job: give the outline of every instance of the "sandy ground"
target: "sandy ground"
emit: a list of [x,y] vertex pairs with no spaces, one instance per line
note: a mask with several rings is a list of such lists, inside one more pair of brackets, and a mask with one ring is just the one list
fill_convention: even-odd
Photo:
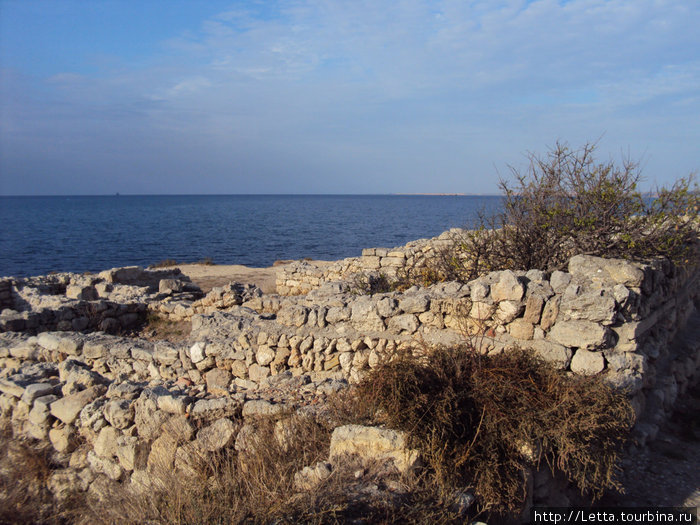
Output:
[[[264,293],[276,293],[276,276],[277,270],[288,266],[292,261],[277,262],[273,267],[259,268],[249,267],[241,265],[217,265],[187,264],[177,265],[181,272],[186,275],[206,293],[214,287],[221,286],[234,282],[249,284],[254,284],[261,288]],[[330,261],[315,261],[308,261],[312,265],[320,266],[330,264]]]

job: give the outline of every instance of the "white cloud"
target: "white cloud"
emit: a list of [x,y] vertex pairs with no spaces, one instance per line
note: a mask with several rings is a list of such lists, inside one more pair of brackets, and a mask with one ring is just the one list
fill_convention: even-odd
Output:
[[[378,191],[430,191],[429,184],[441,185],[440,191],[495,191],[495,183],[481,175],[518,157],[523,150],[541,150],[558,138],[576,141],[604,137],[614,151],[629,146],[633,153],[652,151],[659,160],[647,168],[660,171],[665,158],[673,158],[684,172],[700,166],[700,158],[693,147],[700,139],[696,116],[700,113],[700,63],[697,57],[700,4],[678,0],[574,0],[564,3],[553,0],[480,2],[409,0],[400,2],[299,0],[253,10],[228,10],[163,43],[163,56],[151,58],[148,68],[122,68],[91,77],[62,73],[39,88],[50,91],[52,106],[42,121],[42,98],[24,99],[12,115],[31,114],[33,124],[45,134],[82,135],[85,141],[110,140],[134,148],[130,141],[120,139],[119,129],[166,146],[183,162],[173,162],[173,170],[192,168],[200,154],[217,177],[211,191],[237,191],[227,185],[233,165],[240,180],[265,173],[270,181],[280,169],[288,175],[276,187],[280,191],[315,191],[308,184],[330,173],[326,191],[367,191],[368,183]],[[4,127],[4,140],[19,141],[21,119],[14,118],[14,128]],[[460,188],[450,186],[474,173],[475,181]],[[685,127],[684,142],[667,140]]]

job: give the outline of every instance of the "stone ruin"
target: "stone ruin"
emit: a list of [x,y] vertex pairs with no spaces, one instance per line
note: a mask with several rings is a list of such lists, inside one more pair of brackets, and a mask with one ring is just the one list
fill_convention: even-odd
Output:
[[[321,405],[327,396],[348,386],[397,352],[410,351],[418,345],[453,345],[469,340],[482,352],[500,352],[516,346],[527,348],[571,374],[603,374],[611,384],[628,390],[636,415],[633,446],[642,447],[655,436],[678,396],[698,380],[700,365],[699,267],[678,268],[661,259],[644,264],[586,256],[572,257],[566,271],[494,272],[465,284],[450,282],[398,292],[359,295],[352,290],[352,274],[411,265],[446,239],[446,235],[397,248],[364,250],[363,255],[321,267],[302,262],[278,270],[278,294],[263,294],[256,286],[233,283],[205,294],[179,272],[118,268],[92,275],[62,274],[0,280],[0,413],[15,435],[51,443],[62,467],[51,474],[46,484],[59,500],[71,489],[98,490],[97,479],[148,488],[150,474],[159,463],[184,472],[194,451],[212,452],[231,445],[244,450],[250,421],[262,416],[281,417]],[[301,489],[327,476],[341,450],[390,460],[402,472],[419,464],[399,433],[385,429],[341,427],[334,432],[330,462],[311,466],[297,474]],[[179,341],[147,340],[129,334],[153,314],[192,326],[190,334]],[[569,502],[554,490],[546,473],[535,473],[528,502]]]

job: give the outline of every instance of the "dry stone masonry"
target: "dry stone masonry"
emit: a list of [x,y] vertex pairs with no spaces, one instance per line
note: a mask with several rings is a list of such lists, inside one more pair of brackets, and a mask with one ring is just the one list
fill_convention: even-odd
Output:
[[[152,473],[161,467],[188,473],[194,458],[231,445],[243,452],[252,438],[254,419],[268,415],[283,420],[296,411],[313,410],[324,398],[354,382],[394,354],[428,345],[473,343],[481,352],[500,352],[516,346],[530,348],[542,358],[573,374],[603,374],[615,386],[626,389],[637,412],[636,443],[641,446],[655,435],[678,395],[697,379],[700,362],[699,268],[675,268],[662,259],[646,264],[584,256],[572,257],[566,271],[495,272],[465,284],[450,282],[369,296],[352,293],[351,275],[360,271],[399,268],[414,264],[449,237],[445,234],[435,239],[418,241],[400,248],[364,250],[362,257],[319,266],[299,261],[291,270],[280,270],[277,294],[264,294],[255,286],[233,283],[204,294],[179,272],[122,268],[91,275],[62,274],[0,281],[0,413],[14,434],[51,443],[64,467],[53,472],[47,484],[57,498],[65,497],[70,487],[95,490],[97,478],[148,488]],[[297,486],[308,487],[327,476],[340,452],[392,459],[400,472],[419,466],[417,452],[405,448],[403,435],[388,430],[352,426],[335,429],[329,460],[298,473]],[[189,338],[178,343],[132,338],[128,332],[153,314],[192,324]]]

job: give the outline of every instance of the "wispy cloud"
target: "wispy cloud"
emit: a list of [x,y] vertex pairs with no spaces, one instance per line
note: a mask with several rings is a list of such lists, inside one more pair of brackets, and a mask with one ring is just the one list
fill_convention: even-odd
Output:
[[[160,54],[131,67],[122,65],[90,75],[67,71],[44,80],[13,73],[0,82],[3,115],[10,117],[0,128],[2,142],[8,145],[0,165],[4,173],[16,171],[30,151],[52,164],[58,136],[91,148],[62,150],[68,167],[71,155],[83,160],[66,175],[82,182],[85,172],[119,174],[104,163],[105,144],[112,143],[126,159],[119,168],[141,173],[134,191],[161,191],[162,177],[150,179],[148,173],[167,167],[175,184],[168,191],[390,192],[395,191],[492,191],[496,188],[494,165],[503,166],[527,150],[541,150],[558,138],[579,142],[604,136],[601,146],[611,151],[654,152],[646,172],[659,182],[700,167],[696,144],[700,141],[700,41],[696,29],[700,21],[700,4],[678,0],[534,0],[478,1],[474,2],[410,0],[399,2],[302,0],[276,3],[239,3],[162,42]],[[191,173],[195,170],[208,172],[204,179]],[[684,140],[673,140],[683,128]]]

